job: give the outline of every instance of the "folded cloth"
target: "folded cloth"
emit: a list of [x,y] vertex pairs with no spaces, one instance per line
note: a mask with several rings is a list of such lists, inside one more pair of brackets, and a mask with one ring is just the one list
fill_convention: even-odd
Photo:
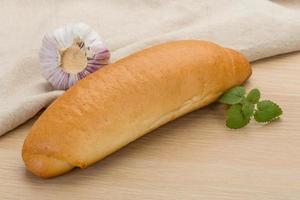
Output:
[[195,39],[208,40],[241,51],[252,61],[257,59],[293,51],[300,50],[300,19],[299,6],[296,1],[287,0],[283,1],[255,0],[204,0],[200,1],[188,0],[91,0],[84,1],[74,0],[61,1],[57,0],[49,1],[31,0],[21,1],[20,0],[2,1],[0,9],[1,16],[0,21],[1,26],[0,39],[0,135],[16,127],[35,115],[38,111],[50,104],[53,100],[63,93],[63,91],[54,91],[41,74],[38,59],[38,51],[45,33],[68,23],[81,22],[87,23],[100,34],[111,51],[113,61],[139,50],[152,45],[172,40],[187,39]]

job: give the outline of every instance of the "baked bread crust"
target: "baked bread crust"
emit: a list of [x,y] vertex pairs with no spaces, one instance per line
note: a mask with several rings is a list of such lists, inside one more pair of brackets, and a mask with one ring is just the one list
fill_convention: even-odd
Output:
[[76,167],[84,168],[101,159],[154,129],[187,113],[213,102],[226,90],[234,86],[242,84],[251,74],[251,68],[246,58],[241,54],[237,52],[206,41],[189,40],[164,43],[148,48],[122,59],[99,70],[77,83],[51,104],[35,123],[25,141],[23,147],[22,155],[26,166],[31,172],[40,177],[47,178],[62,174]]

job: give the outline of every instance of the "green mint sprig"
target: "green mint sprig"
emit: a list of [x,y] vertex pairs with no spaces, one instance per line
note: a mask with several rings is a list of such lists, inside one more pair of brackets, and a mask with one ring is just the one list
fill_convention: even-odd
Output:
[[250,121],[253,116],[257,122],[268,123],[280,117],[283,113],[281,108],[275,103],[269,100],[264,100],[260,101],[260,92],[257,88],[253,89],[246,95],[246,91],[244,87],[240,86],[232,88],[227,91],[220,97],[219,102],[230,105],[229,109],[227,111],[227,115],[226,126],[232,129],[236,129],[241,128],[247,125]]

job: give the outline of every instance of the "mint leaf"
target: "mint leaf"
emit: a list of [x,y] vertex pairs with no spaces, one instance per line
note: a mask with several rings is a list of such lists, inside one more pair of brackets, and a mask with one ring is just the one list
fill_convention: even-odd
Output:
[[251,118],[253,116],[254,110],[255,105],[253,103],[246,101],[242,104],[242,111],[245,116]]
[[244,98],[244,96],[246,92],[244,87],[238,86],[227,91],[223,94],[219,100],[219,102],[226,104],[232,105],[235,104],[242,102]]
[[271,101],[267,100],[262,101],[258,102],[257,106],[257,110],[254,115],[255,120],[258,122],[269,122],[277,118],[283,113],[281,108],[275,103]]
[[236,105],[232,105],[227,111],[227,115],[226,126],[232,129],[236,129],[241,128],[248,124],[250,120],[250,117],[245,116],[242,111],[242,106],[239,104],[234,104]]
[[235,129],[241,128],[247,125],[250,121],[253,116],[257,122],[270,122],[275,119],[282,115],[282,109],[275,103],[269,100],[259,101],[261,95],[259,90],[255,88],[250,91],[247,95],[244,87],[238,86],[231,89],[227,91],[220,97],[219,102],[231,105],[227,112],[226,126],[230,128]]
[[259,90],[255,88],[256,89],[252,89],[248,94],[246,98],[248,101],[255,104],[256,102],[257,104],[260,98],[260,92]]

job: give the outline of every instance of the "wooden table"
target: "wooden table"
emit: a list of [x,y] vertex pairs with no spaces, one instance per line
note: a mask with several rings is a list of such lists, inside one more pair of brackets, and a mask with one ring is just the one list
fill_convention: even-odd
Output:
[[84,170],[77,169],[63,176],[47,180],[43,180],[34,176],[25,170],[20,154],[23,141],[35,118],[0,138],[0,178],[1,182],[0,191],[0,199],[40,199],[44,200],[53,199],[70,199],[74,200],[95,199],[111,200],[158,199],[170,200],[175,199],[185,200],[198,199],[209,200],[213,199],[232,200],[243,200],[247,199],[256,200],[300,200],[300,73],[300,52],[267,59],[253,64],[253,75],[250,81],[246,84],[247,88],[257,87],[261,89],[263,98],[274,100],[283,107],[284,115],[282,119],[268,125],[263,125],[253,122],[245,128],[236,131],[227,129],[224,124],[225,120],[224,105],[215,104],[187,115],[158,129],[136,141],[105,159]]

